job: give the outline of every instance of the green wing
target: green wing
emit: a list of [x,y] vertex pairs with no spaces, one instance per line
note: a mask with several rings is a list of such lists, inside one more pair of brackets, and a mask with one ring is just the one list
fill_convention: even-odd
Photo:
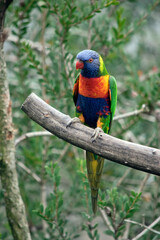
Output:
[[111,107],[110,112],[111,110],[111,120],[112,120],[115,113],[117,102],[117,88],[116,79],[112,76],[110,76],[109,81],[109,91],[110,95]]
[[76,106],[76,104],[78,96],[79,88],[79,75],[81,74],[78,74],[78,76],[76,78],[73,89],[73,99]]
[[111,104],[110,109],[110,115],[106,114],[105,118],[103,115],[101,117],[100,115],[97,123],[97,127],[98,127],[102,128],[105,133],[109,134],[109,130],[110,131],[113,118],[113,117],[115,113],[117,102],[117,87],[115,78],[112,76],[110,76],[109,79],[109,95]]

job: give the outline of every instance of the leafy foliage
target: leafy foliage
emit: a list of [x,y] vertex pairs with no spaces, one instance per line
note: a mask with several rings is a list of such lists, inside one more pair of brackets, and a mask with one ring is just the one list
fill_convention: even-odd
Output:
[[44,207],[41,203],[38,209],[34,210],[34,212],[49,224],[49,229],[50,237],[57,239],[70,239],[70,237],[68,237],[68,233],[64,230],[66,225],[67,221],[68,220],[64,219],[63,212],[63,193],[60,189],[60,177],[59,172],[60,168],[58,167],[57,163],[51,164],[51,163],[45,167],[47,173],[53,182],[54,189],[52,194],[51,192],[50,194],[50,198],[49,198],[47,207],[44,210]]
[[[141,108],[142,104],[146,105],[149,111],[137,116],[126,118],[113,122],[111,132],[114,136],[131,141],[158,148],[160,147],[159,123],[155,113],[160,110],[159,95],[160,97],[159,42],[159,16],[160,4],[159,0],[142,1],[92,0],[72,1],[68,0],[62,1],[45,0],[37,1],[33,0],[29,2],[15,0],[8,10],[6,17],[6,26],[11,28],[11,39],[5,43],[5,48],[13,111],[13,116],[16,138],[28,132],[42,131],[41,127],[27,118],[20,108],[25,99],[32,91],[59,110],[73,117],[75,111],[72,99],[72,89],[76,74],[75,69],[75,59],[78,52],[84,49],[90,48],[95,50],[101,54],[109,73],[117,78],[118,88],[118,103],[116,115],[126,113]],[[143,229],[138,225],[130,223],[129,230],[127,228],[126,219],[132,220],[149,225],[159,216],[160,207],[159,202],[160,195],[159,178],[151,175],[142,187],[141,183],[147,178],[144,173],[134,170],[129,171],[126,167],[107,161],[105,163],[101,185],[99,208],[104,211],[112,228],[105,225],[99,212],[97,218],[92,215],[90,195],[90,190],[86,174],[86,167],[82,151],[54,137],[37,137],[29,138],[17,145],[16,150],[16,161],[23,163],[33,174],[28,173],[17,165],[21,191],[25,203],[32,239],[83,239],[87,238],[96,240],[103,239],[103,232],[105,232],[105,238],[110,235],[115,239],[123,239],[124,234],[128,231],[128,240],[134,237]],[[1,239],[12,240],[4,209],[3,192],[0,191],[0,224]],[[141,239],[156,239],[156,234],[149,230]],[[160,232],[160,227],[158,223],[154,228]],[[140,199],[140,194],[135,192],[143,192]]]
[[139,205],[137,204],[140,199],[141,193],[137,194],[135,192],[131,191],[131,195],[129,196],[120,194],[115,187],[112,189],[107,191],[108,198],[109,199],[105,200],[105,194],[102,194],[102,198],[99,204],[100,207],[105,209],[106,207],[106,213],[108,210],[108,215],[109,215],[112,226],[114,231],[110,230],[107,230],[105,233],[115,237],[116,240],[119,236],[121,236],[125,229],[124,221],[128,218],[131,218],[135,215],[133,214],[139,210]]

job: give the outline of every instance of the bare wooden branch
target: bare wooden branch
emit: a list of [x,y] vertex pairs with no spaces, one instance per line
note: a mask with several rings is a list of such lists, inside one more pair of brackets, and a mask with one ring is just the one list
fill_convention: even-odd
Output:
[[117,184],[117,187],[119,187],[129,173],[130,173],[131,169],[129,167],[124,173],[123,175],[119,180]]
[[69,147],[69,144],[66,144],[63,150],[62,150],[60,155],[57,161],[58,162],[60,162],[64,156],[64,154],[65,156],[67,152]]
[[125,118],[131,117],[132,116],[136,116],[140,114],[140,113],[149,112],[149,109],[148,108],[144,103],[141,108],[142,109],[137,110],[127,113],[119,115],[114,117],[113,120],[119,120]]
[[140,185],[139,190],[138,192],[142,192],[146,184],[148,179],[149,179],[150,175],[150,174],[147,173],[144,178]]
[[158,217],[153,223],[152,221],[152,225],[151,223],[148,227],[146,225],[147,228],[137,235],[137,236],[132,239],[133,240],[138,240],[139,239],[144,235],[150,230],[151,232],[151,228],[153,232],[153,229],[152,229],[156,224],[160,222],[160,217]]
[[[144,230],[143,229],[143,234],[144,232],[145,231],[145,234],[149,229],[149,231],[153,231],[152,232],[157,234],[160,235],[160,232],[151,228],[152,227],[147,226],[142,223],[141,223],[128,219],[123,220],[128,223],[130,223],[141,226],[142,227],[146,229]],[[136,239],[139,239],[142,235],[141,235]],[[156,223],[154,224],[157,224],[158,223],[156,218]],[[159,217],[158,220],[159,222]],[[135,239],[137,238],[135,238],[133,238]]]
[[52,136],[52,134],[50,132],[46,131],[39,131],[35,132],[29,132],[25,134],[24,134],[15,140],[15,146],[17,147],[18,144],[21,144],[19,143],[25,140],[25,139],[33,137],[46,136]]
[[[34,137],[45,136],[52,136],[52,134],[50,132],[46,131],[37,131],[35,132],[30,132],[26,133],[19,137],[15,140],[15,146],[19,145],[20,143],[28,138]],[[136,116],[144,112],[148,112],[148,109],[146,105],[144,103],[141,108],[132,112],[131,112],[124,114],[119,115],[114,117],[113,119],[114,121],[119,120],[125,118],[131,117],[132,116]]]
[[64,114],[53,108],[33,93],[26,99],[22,106],[22,109],[30,118],[55,135],[60,138],[76,146],[86,150],[94,153],[105,158],[123,165],[131,167],[142,171],[151,173],[156,175],[160,175],[160,150],[122,140],[103,133],[101,135],[95,142],[92,142],[91,136],[93,132],[93,129],[83,125],[84,124],[76,123],[72,124],[70,127],[66,127],[71,118]]
[[17,161],[17,163],[25,172],[31,176],[39,183],[41,183],[41,180],[39,176],[33,172],[26,166],[21,162]]

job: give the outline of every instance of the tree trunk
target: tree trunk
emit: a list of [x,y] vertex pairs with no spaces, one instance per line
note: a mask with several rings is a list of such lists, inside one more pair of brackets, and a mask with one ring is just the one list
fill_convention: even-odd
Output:
[[12,121],[12,109],[7,79],[6,74],[6,65],[4,57],[3,47],[3,43],[5,39],[5,35],[3,29],[4,15],[6,10],[8,6],[11,1],[0,1],[0,8],[1,6],[0,13],[0,175],[4,197],[7,215],[10,226],[12,231],[13,237],[16,240],[31,240],[30,234],[26,217],[25,209],[23,201],[20,194],[16,169],[15,158],[14,132]]

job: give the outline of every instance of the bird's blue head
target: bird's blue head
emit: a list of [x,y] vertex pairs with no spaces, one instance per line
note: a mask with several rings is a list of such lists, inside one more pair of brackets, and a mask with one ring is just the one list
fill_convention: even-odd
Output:
[[81,73],[84,77],[91,78],[99,77],[100,75],[100,58],[101,58],[99,54],[95,51],[91,50],[84,50],[80,52],[77,55],[76,69],[81,69]]

